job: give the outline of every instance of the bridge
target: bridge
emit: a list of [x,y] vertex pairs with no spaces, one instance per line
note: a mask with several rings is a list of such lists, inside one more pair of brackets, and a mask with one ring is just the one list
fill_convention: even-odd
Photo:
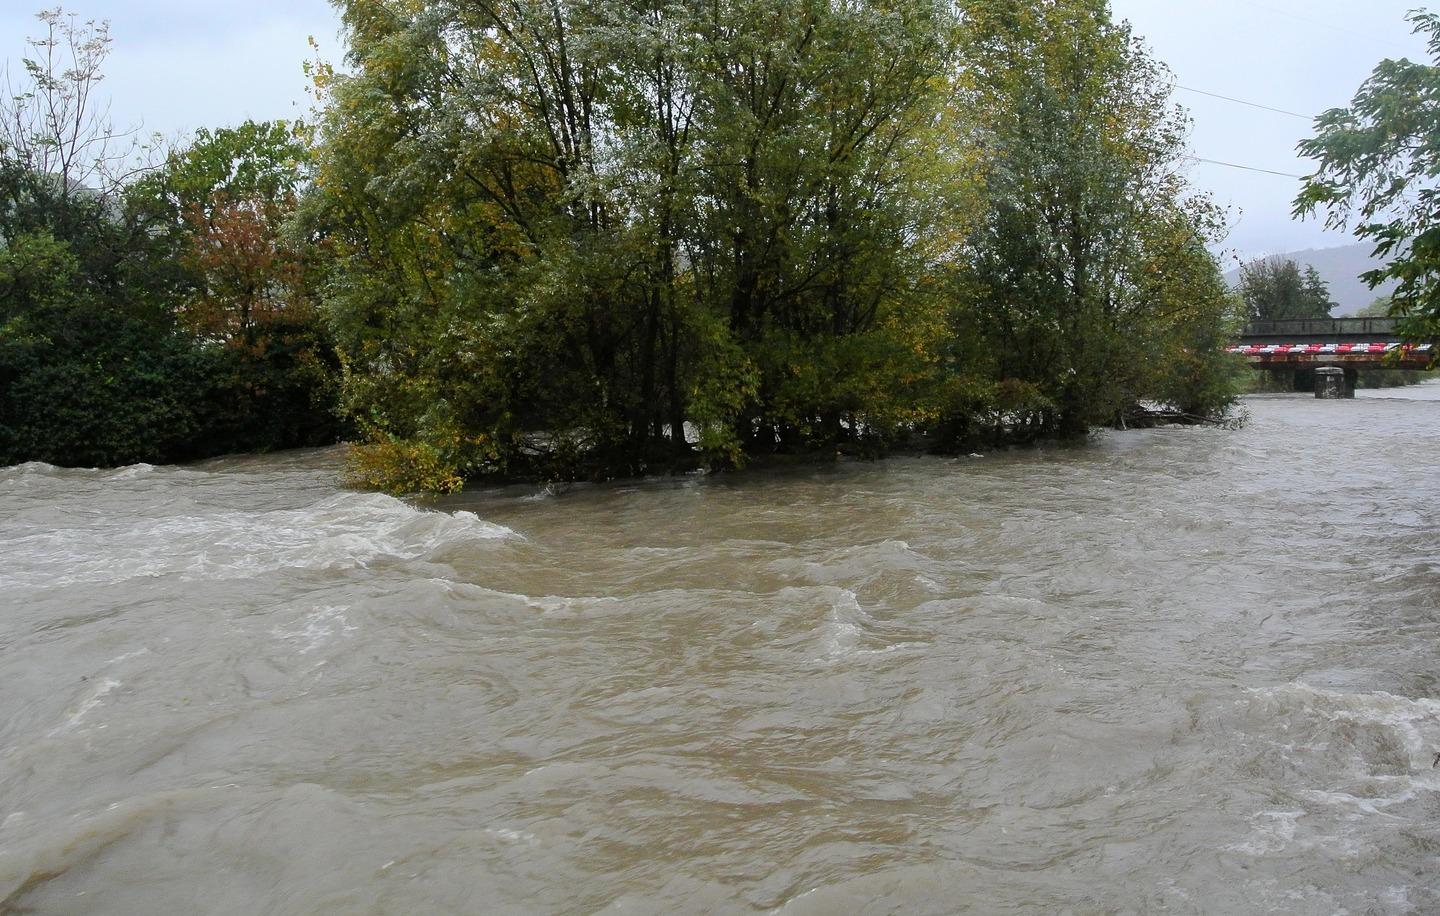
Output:
[[1401,341],[1396,330],[1398,320],[1393,318],[1326,318],[1251,322],[1236,344],[1227,351],[1242,355],[1255,369],[1292,372],[1296,391],[1315,389],[1317,396],[1353,397],[1359,369],[1397,370],[1401,369],[1424,370],[1433,367],[1436,355],[1433,344],[1414,345]]
[[1397,318],[1328,318],[1253,322],[1247,326],[1239,342],[1228,351],[1244,355],[1256,369],[1313,369],[1328,365],[1345,369],[1427,369],[1435,355],[1432,344],[1414,345],[1403,343],[1396,332]]

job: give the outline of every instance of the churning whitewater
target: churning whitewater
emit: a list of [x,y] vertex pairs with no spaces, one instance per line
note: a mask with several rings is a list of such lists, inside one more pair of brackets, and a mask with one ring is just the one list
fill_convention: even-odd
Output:
[[338,488],[339,450],[102,472],[29,465],[0,470],[0,913],[951,913],[955,912],[1414,913],[1440,909],[1440,428],[1440,386],[1339,401],[1254,397],[1242,431],[1179,429],[1100,434],[1090,446],[565,488],[489,490],[426,505]]

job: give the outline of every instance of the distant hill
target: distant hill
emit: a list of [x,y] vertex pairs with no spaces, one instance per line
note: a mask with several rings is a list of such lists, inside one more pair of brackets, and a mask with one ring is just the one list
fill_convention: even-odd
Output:
[[[1275,256],[1294,260],[1303,267],[1308,265],[1314,267],[1329,286],[1332,297],[1340,306],[1333,312],[1338,316],[1349,315],[1368,305],[1378,296],[1386,294],[1393,288],[1393,284],[1372,291],[1359,277],[1360,274],[1380,266],[1381,262],[1371,257],[1373,245],[1368,242],[1344,246],[1285,253]],[[1240,271],[1238,267],[1226,274],[1227,281],[1233,286],[1238,286]]]

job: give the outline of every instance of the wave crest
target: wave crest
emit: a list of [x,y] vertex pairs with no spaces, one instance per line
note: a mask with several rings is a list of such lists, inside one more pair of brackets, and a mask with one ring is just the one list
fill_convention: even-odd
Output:
[[177,575],[186,580],[239,578],[284,569],[332,569],[362,567],[385,558],[411,560],[427,558],[448,547],[518,537],[510,529],[484,521],[471,512],[447,513],[420,509],[392,497],[376,494],[340,493],[304,508],[267,511],[239,511],[102,521],[82,527],[72,527],[0,540],[0,547],[12,559],[0,576],[0,586],[43,588],[81,583],[117,582],[132,578]]

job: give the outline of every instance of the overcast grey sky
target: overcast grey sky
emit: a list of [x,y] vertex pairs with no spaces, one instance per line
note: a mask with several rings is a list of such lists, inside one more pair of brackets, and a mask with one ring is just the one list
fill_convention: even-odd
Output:
[[[335,15],[326,0],[69,0],[67,8],[88,18],[110,19],[115,42],[107,79],[116,123],[144,122],[146,129],[170,136],[253,118],[295,117],[307,111],[301,62],[311,55],[306,39],[314,34],[330,58],[340,54]],[[1308,115],[1346,103],[1377,62],[1384,57],[1423,56],[1423,44],[1411,35],[1403,15],[1422,0],[1112,0],[1117,17],[1128,19],[1175,74],[1179,85]],[[1198,162],[1190,170],[1194,183],[1234,209],[1229,247],[1247,256],[1349,243],[1349,235],[1325,232],[1317,222],[1294,223],[1288,215],[1298,181]],[[1182,90],[1175,96],[1194,116],[1193,149],[1198,157],[1294,174],[1309,171],[1293,147],[1310,129],[1306,120],[1247,107]],[[0,0],[0,54],[13,61],[23,48],[23,37],[34,33],[33,8],[50,5],[46,0]]]
[[[1117,17],[1128,19],[1161,60],[1170,66],[1179,85],[1306,115],[1347,104],[1378,62],[1385,57],[1425,59],[1424,42],[1413,36],[1404,15],[1421,0],[1111,0]],[[1350,235],[1325,231],[1316,219],[1296,224],[1288,215],[1299,181],[1198,162],[1190,173],[1195,185],[1210,190],[1218,201],[1234,208],[1229,246],[1248,256],[1352,243]],[[1299,175],[1313,167],[1295,154],[1295,143],[1310,134],[1310,122],[1180,90],[1174,97],[1189,110],[1195,122],[1192,144],[1194,156]]]

